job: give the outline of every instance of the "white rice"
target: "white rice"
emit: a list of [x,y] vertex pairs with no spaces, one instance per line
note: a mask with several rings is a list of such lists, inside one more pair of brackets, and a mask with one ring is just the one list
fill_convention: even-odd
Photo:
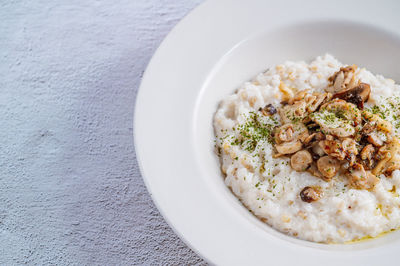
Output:
[[[391,179],[383,176],[374,191],[358,190],[349,188],[346,177],[338,176],[330,182],[326,182],[306,172],[296,172],[290,167],[289,158],[272,158],[272,145],[267,142],[258,143],[259,150],[252,152],[231,143],[238,133],[233,128],[245,122],[251,112],[256,112],[259,108],[271,103],[276,107],[280,107],[281,95],[279,88],[281,81],[289,87],[299,90],[310,89],[317,91],[321,91],[328,86],[328,77],[335,73],[343,65],[330,55],[319,56],[309,64],[302,62],[286,62],[270,69],[264,73],[258,74],[253,81],[244,83],[235,94],[229,96],[222,101],[214,117],[214,126],[217,139],[217,146],[221,152],[221,170],[226,174],[225,183],[249,210],[263,221],[280,231],[299,238],[311,241],[329,243],[340,243],[360,239],[367,236],[375,237],[382,233],[398,228],[400,224],[400,198],[398,193],[400,184],[400,171],[395,171]],[[398,93],[400,87],[391,80],[379,75],[375,75],[364,69],[358,69],[356,73],[362,82],[369,83],[372,89],[370,102],[386,103],[384,97],[388,97]],[[319,200],[311,203],[302,202],[298,194],[304,187],[314,185],[322,187],[325,195]]]

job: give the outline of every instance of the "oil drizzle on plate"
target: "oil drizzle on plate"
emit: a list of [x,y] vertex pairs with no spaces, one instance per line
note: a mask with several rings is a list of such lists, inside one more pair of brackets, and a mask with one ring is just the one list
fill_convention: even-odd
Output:
[[390,230],[383,232],[374,237],[373,237],[369,235],[365,236],[361,238],[348,241],[347,241],[343,244],[353,244],[368,241],[376,239],[386,235],[394,231],[399,230],[397,229],[390,229]]

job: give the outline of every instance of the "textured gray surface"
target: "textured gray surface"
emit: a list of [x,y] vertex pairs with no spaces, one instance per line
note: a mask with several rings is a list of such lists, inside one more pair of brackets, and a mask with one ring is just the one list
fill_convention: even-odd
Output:
[[140,175],[134,153],[132,120],[134,103],[141,76],[149,60],[162,39],[179,20],[201,1],[197,0],[186,1],[126,0],[55,1],[44,0],[40,1],[1,1],[0,6],[0,112],[1,116],[0,149],[0,265],[27,264],[89,265],[166,264],[205,264],[202,260],[182,243],[163,220],[151,200]]

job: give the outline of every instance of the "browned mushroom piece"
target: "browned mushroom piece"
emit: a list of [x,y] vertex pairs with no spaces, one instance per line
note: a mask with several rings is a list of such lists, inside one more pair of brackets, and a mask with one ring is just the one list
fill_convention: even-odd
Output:
[[359,163],[355,163],[350,169],[349,167],[349,172],[347,172],[347,177],[348,175],[350,185],[354,188],[359,189],[361,189],[372,190],[379,181],[379,178],[378,178],[373,174],[369,171],[365,171],[364,167],[360,164]]
[[315,162],[316,161],[312,162],[311,166],[307,169],[308,172],[316,177],[323,179],[323,177],[321,173],[318,169]]
[[315,137],[317,141],[325,139],[327,137],[321,132],[317,132],[316,135],[316,137]]
[[357,66],[354,65],[350,66],[343,67],[328,79],[333,83],[333,91],[336,93],[345,90],[349,89],[357,85],[358,85],[359,82],[355,75],[354,75],[357,68]]
[[334,135],[341,138],[347,137],[351,136],[355,134],[355,128],[349,123],[346,122],[341,125],[337,127],[330,127],[323,125],[321,125],[322,130],[327,133],[330,134]]
[[339,160],[344,160],[346,157],[346,153],[345,153],[339,140],[328,138],[325,140],[323,140],[319,142],[319,146],[324,152],[332,157],[336,158]]
[[295,170],[300,172],[301,171],[305,171],[311,164],[313,160],[311,154],[306,150],[301,150],[292,155],[291,160],[291,167]]
[[322,105],[319,111],[311,114],[311,119],[318,124],[321,128],[322,132],[339,137],[349,137],[354,135],[357,125],[361,124],[362,118],[360,110],[353,104],[340,99],[335,99]]
[[327,181],[331,180],[337,173],[340,168],[340,162],[336,159],[329,156],[324,156],[317,160],[317,167],[319,171],[320,171],[322,175],[324,180]]
[[384,175],[388,177],[392,176],[393,171],[398,170],[400,170],[400,161],[393,161],[391,162],[390,162],[388,166],[383,173]]
[[371,172],[375,175],[379,175],[383,173],[387,175],[391,174],[396,169],[399,164],[400,160],[399,156],[400,148],[400,143],[398,139],[393,137],[393,141],[386,145],[380,148],[375,156],[377,160],[379,160],[374,168]]
[[362,128],[362,133],[365,135],[367,135],[371,133],[376,130],[376,122],[373,121],[365,123],[363,127]]
[[301,190],[300,195],[301,200],[308,203],[319,200],[322,196],[323,193],[321,188],[317,186],[307,186]]
[[376,124],[376,128],[384,132],[392,132],[392,124],[389,122],[383,119],[378,115],[372,113],[366,110],[363,110],[362,115],[363,118],[369,122],[373,122]]
[[374,158],[375,153],[375,149],[373,145],[372,144],[368,144],[362,149],[360,153],[360,157],[367,169],[371,169],[372,168],[375,161]]
[[368,134],[367,138],[368,142],[374,145],[375,146],[380,147],[384,145],[384,142],[379,135],[376,132],[372,132]]
[[333,98],[337,98],[342,99],[350,103],[352,103],[356,105],[359,109],[363,109],[364,107],[364,103],[368,101],[371,90],[369,84],[364,83],[360,83],[359,85],[354,87],[347,90],[341,91],[333,95]]
[[313,134],[309,134],[308,137],[305,138],[303,142],[304,145],[306,145],[310,144],[314,139],[315,141],[316,133],[311,133]]
[[385,145],[379,148],[375,155],[375,159],[378,161],[376,165],[372,171],[373,174],[378,175],[385,171],[386,165],[391,159],[392,157],[392,153],[395,152],[395,147],[392,143],[388,145]]
[[324,150],[321,146],[321,144],[320,146],[321,141],[319,142],[314,142],[312,146],[311,147],[312,152],[320,157],[325,155],[326,154]]
[[302,143],[299,141],[294,141],[292,142],[287,142],[280,144],[275,145],[275,147],[279,154],[292,154],[302,149]]
[[289,123],[301,121],[308,115],[308,113],[306,109],[306,102],[304,101],[298,101],[291,105],[286,105],[278,109],[279,114],[283,123]]
[[348,154],[352,154],[356,155],[358,154],[358,150],[356,146],[356,141],[354,139],[350,138],[344,138],[342,142],[342,147],[344,151]]
[[345,154],[345,159],[349,161],[350,166],[354,164],[356,160],[356,156],[358,155],[358,151],[355,140],[351,138],[345,138],[344,140],[343,138],[341,145],[342,149]]
[[275,131],[275,141],[278,145],[284,142],[293,142],[299,140],[303,142],[308,136],[308,130],[304,124],[300,123],[288,123],[278,127]]
[[325,135],[323,133],[319,132],[315,132],[313,133],[309,133],[305,139],[304,138],[303,144],[307,146],[308,145],[312,145],[317,142],[321,140],[325,139]]
[[265,106],[264,107],[259,109],[259,110],[264,116],[268,116],[276,114],[277,112],[276,108],[271,104],[269,104]]
[[329,93],[317,93],[317,92],[315,93],[306,95],[304,100],[306,101],[307,107],[308,108],[306,108],[308,112],[313,112],[317,110],[327,99],[331,99],[332,95]]
[[300,133],[299,132],[298,138],[303,144],[308,137],[309,137],[309,133],[308,130],[306,130],[304,131]]
[[360,124],[362,119],[362,114],[360,110],[353,104],[340,99],[334,99],[329,102],[324,104],[321,108],[322,110],[326,110],[335,114],[338,116],[342,117],[347,120],[352,121],[356,124]]
[[288,142],[293,140],[294,138],[294,132],[293,125],[291,124],[284,124],[284,125],[278,128],[277,129],[275,135],[275,142],[279,144],[283,142]]
[[390,158],[390,148],[389,146],[391,145],[385,145],[381,147],[379,147],[378,146],[377,151],[375,155],[375,159],[379,161],[380,161],[386,158]]

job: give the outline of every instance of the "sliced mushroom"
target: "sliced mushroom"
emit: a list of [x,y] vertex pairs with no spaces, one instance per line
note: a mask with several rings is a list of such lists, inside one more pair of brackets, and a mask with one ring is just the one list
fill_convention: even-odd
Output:
[[293,142],[287,142],[280,144],[275,145],[275,147],[279,154],[292,154],[302,149],[302,143],[299,141],[295,141]]
[[378,175],[385,172],[388,168],[394,165],[398,162],[400,161],[398,154],[400,151],[400,143],[398,139],[393,137],[393,141],[386,146],[384,146],[380,148],[377,154],[377,158],[380,159],[376,166],[375,167],[372,171],[373,175]]
[[342,137],[342,138],[351,136],[355,134],[355,128],[349,124],[347,123],[343,123],[338,126],[339,127],[335,127],[321,126],[322,130],[328,134],[330,134],[334,135],[338,137]]
[[314,94],[309,94],[306,96],[305,97],[307,108],[306,108],[308,112],[313,112],[317,110],[324,102],[326,99],[331,98],[331,94],[329,93],[312,93]]
[[297,140],[304,141],[308,136],[308,130],[304,124],[300,123],[292,124],[294,123],[288,123],[276,128],[275,133],[275,141],[278,145],[284,142],[292,142]]
[[303,144],[309,136],[309,133],[307,129],[305,127],[305,131],[301,132],[298,136],[298,138]]
[[326,139],[327,140],[320,141],[319,144],[320,148],[327,154],[341,161],[347,159],[351,165],[355,162],[356,156],[358,153],[358,151],[355,140],[351,138],[345,138],[341,140],[339,139],[335,139],[330,135],[328,135]]
[[320,126],[323,133],[326,134],[334,135],[338,137],[348,137],[354,135],[356,129],[352,126],[352,122],[342,119],[337,116],[333,113],[327,112],[328,111],[324,111],[317,113],[313,113],[312,117],[310,118],[314,121]]
[[379,161],[385,159],[388,155],[390,158],[390,151],[389,146],[391,145],[385,145],[381,147],[377,147],[379,148],[376,153],[375,155],[375,159]]
[[259,110],[264,116],[268,116],[276,114],[277,112],[276,108],[271,104],[269,104],[265,106],[264,107],[259,109]]
[[320,111],[311,114],[311,119],[318,124],[321,128],[323,133],[328,134],[334,135],[338,137],[347,137],[351,136],[355,134],[355,126],[361,124],[361,114],[359,110],[355,105],[340,99],[335,99],[321,106]]
[[367,168],[367,169],[371,169],[373,167],[374,161],[375,148],[374,147],[372,144],[367,144],[362,150],[360,154],[361,159],[364,163]]
[[291,167],[295,170],[300,172],[301,171],[305,171],[311,164],[313,160],[311,154],[306,150],[301,150],[292,155],[291,160]]
[[318,169],[315,162],[313,162],[309,168],[307,170],[308,172],[317,177],[323,179],[323,177],[321,173]]
[[372,171],[373,174],[376,175],[380,175],[384,170],[386,165],[390,160],[392,156],[392,152],[395,151],[396,147],[390,144],[388,145],[387,145],[380,147],[375,157],[378,162]]
[[360,154],[361,159],[364,160],[371,160],[373,157],[375,151],[375,147],[374,149],[373,145],[369,144],[365,146],[362,150]]
[[393,171],[398,170],[400,169],[400,161],[396,160],[392,161],[387,165],[387,167],[384,172],[383,172],[385,176],[389,177],[392,176]]
[[365,123],[363,127],[362,128],[362,132],[364,135],[368,135],[374,131],[375,131],[376,127],[376,122],[370,121],[372,122]]
[[341,117],[347,120],[352,121],[357,125],[361,123],[362,118],[360,110],[353,104],[340,99],[333,99],[333,100],[321,106],[321,109],[326,110],[332,112],[339,117]]
[[329,138],[326,138],[328,139],[319,142],[319,145],[324,152],[332,157],[336,158],[339,160],[343,160],[346,158],[346,154],[343,149],[341,144],[340,141]]
[[318,169],[321,173],[323,175],[323,179],[326,181],[328,181],[334,177],[337,173],[340,167],[340,162],[336,159],[329,156],[323,156],[317,161],[317,165]]
[[294,138],[294,132],[293,125],[291,124],[284,124],[284,125],[276,129],[275,138],[276,143],[288,142],[293,140]]
[[350,138],[345,138],[344,140],[343,138],[342,145],[341,143],[343,149],[345,152],[346,153],[350,155],[351,154],[357,155],[358,154],[358,150],[356,146],[356,141],[354,139]]
[[320,187],[316,186],[306,186],[300,193],[300,197],[302,201],[309,203],[319,200],[322,196],[322,190]]
[[361,164],[357,163],[350,168],[348,173],[347,174],[351,186],[357,189],[361,189],[372,190],[379,181],[379,178],[378,178],[373,174],[369,171],[365,171],[364,167]]
[[326,154],[324,150],[321,146],[320,144],[321,142],[322,141],[318,142],[313,143],[313,144],[311,148],[312,152],[320,157],[325,155]]
[[371,132],[367,137],[367,141],[375,146],[380,147],[384,145],[384,142],[376,132]]
[[355,75],[355,72],[357,68],[358,67],[354,65],[352,66],[342,67],[341,69],[328,79],[333,83],[333,91],[336,93],[345,90],[349,89],[357,85],[359,81],[357,79]]
[[283,123],[301,122],[307,115],[308,114],[306,108],[306,102],[304,101],[298,101],[291,105],[286,105],[278,109],[282,122]]
[[383,119],[379,116],[368,111],[364,110],[362,113],[362,115],[366,120],[371,122],[375,122],[377,129],[387,132],[392,132],[392,124],[389,122]]
[[343,71],[340,71],[336,76],[333,82],[333,87],[335,92],[338,92],[345,89],[345,85],[343,85],[344,81],[344,76],[345,78]]
[[307,138],[305,138],[305,140],[303,142],[304,145],[308,145],[309,144],[313,141],[315,140],[316,134],[317,133],[311,133],[313,134],[309,134]]
[[358,155],[358,149],[357,149],[355,140],[351,138],[346,138],[342,141],[341,145],[343,150],[346,155],[346,159],[347,159],[350,165],[350,166],[354,164],[356,160],[356,155]]
[[320,132],[313,132],[315,133],[308,134],[308,136],[304,139],[303,144],[307,146],[308,145],[313,145],[314,143],[324,139],[325,137],[325,135]]
[[368,101],[371,90],[369,84],[364,83],[360,83],[359,85],[349,89],[337,93],[333,95],[333,98],[337,98],[342,99],[348,102],[355,104],[359,109],[363,109],[364,107],[364,102]]

